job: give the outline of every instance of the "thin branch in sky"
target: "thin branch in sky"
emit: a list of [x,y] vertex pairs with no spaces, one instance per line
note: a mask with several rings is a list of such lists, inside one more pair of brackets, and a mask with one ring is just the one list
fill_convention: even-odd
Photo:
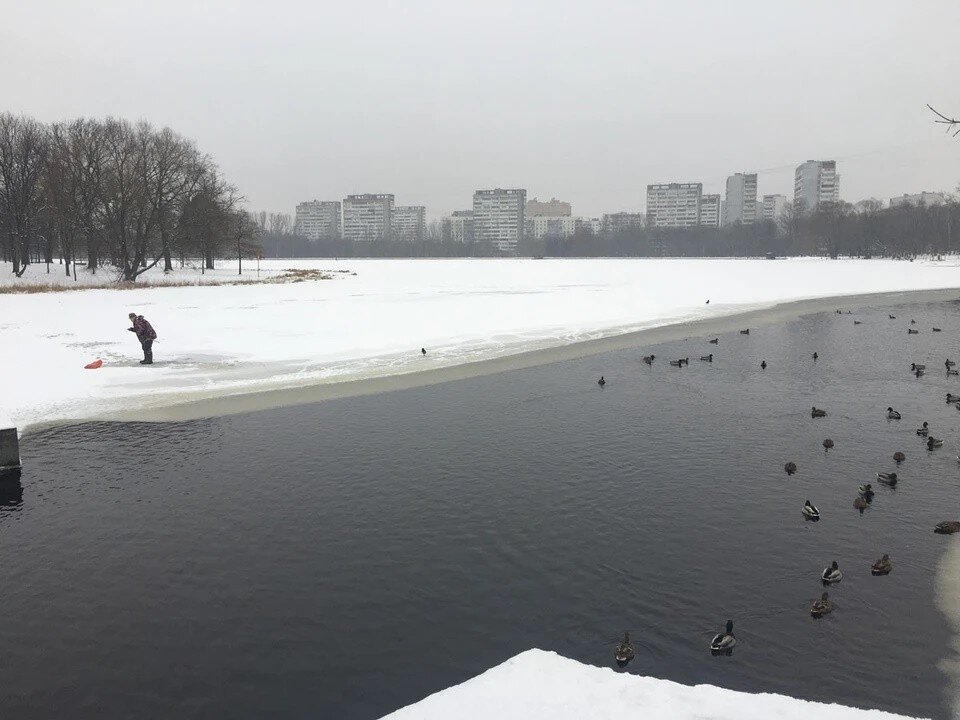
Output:
[[928,104],[927,107],[936,115],[941,119],[939,119],[934,121],[935,123],[948,125],[947,131],[948,133],[955,127],[957,128],[953,135],[955,138],[960,132],[960,120],[954,119],[946,116],[941,113]]

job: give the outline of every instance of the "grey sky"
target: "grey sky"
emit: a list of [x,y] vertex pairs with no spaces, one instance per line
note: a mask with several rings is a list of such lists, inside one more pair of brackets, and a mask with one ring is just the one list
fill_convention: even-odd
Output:
[[792,194],[793,166],[806,159],[838,159],[843,199],[955,188],[960,178],[960,138],[951,141],[932,124],[925,103],[960,116],[960,3],[954,2],[600,2],[460,2],[241,2],[0,0],[0,108],[48,119],[108,114],[166,124],[194,139],[215,158],[256,209],[291,210],[299,199],[338,199],[353,192],[394,192],[399,204],[425,204],[431,216],[470,206],[476,187],[525,186],[530,197],[569,199],[576,215],[642,209],[647,182],[703,180],[706,191],[720,192],[728,173],[760,170],[759,192]]

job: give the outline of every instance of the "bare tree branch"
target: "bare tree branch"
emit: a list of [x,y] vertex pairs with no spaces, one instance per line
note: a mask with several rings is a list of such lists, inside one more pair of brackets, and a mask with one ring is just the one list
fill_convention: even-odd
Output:
[[935,123],[948,125],[947,132],[949,133],[954,127],[958,128],[953,133],[953,138],[960,134],[960,120],[948,117],[944,115],[932,107],[931,105],[927,104],[927,107],[936,115],[941,119],[934,120]]

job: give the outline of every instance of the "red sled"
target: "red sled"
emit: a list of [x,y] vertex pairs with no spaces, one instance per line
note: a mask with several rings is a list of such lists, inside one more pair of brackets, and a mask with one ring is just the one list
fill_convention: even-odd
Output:
[[103,361],[100,359],[98,359],[84,366],[85,369],[98,369],[103,366]]

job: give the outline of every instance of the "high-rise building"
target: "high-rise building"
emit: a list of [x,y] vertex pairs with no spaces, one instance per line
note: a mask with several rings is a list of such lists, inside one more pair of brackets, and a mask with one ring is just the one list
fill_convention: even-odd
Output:
[[526,202],[525,211],[526,218],[535,217],[567,217],[571,216],[572,212],[570,203],[560,201],[554,198],[547,202],[542,202],[535,198]]
[[425,233],[425,206],[395,206],[391,216],[391,224],[392,238],[396,240],[413,241],[422,241]]
[[720,194],[704,194],[701,198],[699,226],[719,227],[721,218],[721,198]]
[[609,234],[618,234],[632,232],[641,229],[644,225],[645,221],[645,217],[643,213],[618,212],[619,213],[612,213],[604,214],[602,220],[602,232]]
[[932,192],[922,191],[921,193],[915,194],[905,194],[899,197],[890,198],[890,207],[894,207],[906,205],[915,206],[925,205],[923,206],[940,205],[947,203],[947,196],[941,192]]
[[575,220],[575,228],[577,233],[587,233],[595,235],[600,235],[603,230],[603,221],[599,218],[576,217]]
[[313,241],[321,239],[339,238],[341,234],[341,204],[337,201],[317,201],[300,202],[296,207],[294,232]]
[[577,219],[571,216],[537,216],[525,218],[525,233],[534,239],[541,239],[545,237],[568,237],[574,234],[577,228]]
[[474,193],[473,204],[474,236],[477,242],[488,242],[503,252],[516,252],[519,242],[523,237],[524,229],[526,194],[526,189],[498,189],[478,190]]
[[474,222],[472,209],[465,211],[455,211],[449,216],[444,217],[442,221],[442,242],[472,243],[474,239]]
[[740,224],[745,225],[753,224],[757,217],[757,174],[737,173],[728,177],[726,183],[726,193],[724,214],[722,221],[724,225]]
[[758,205],[758,211],[757,213],[758,221],[775,222],[781,222],[788,211],[789,200],[786,196],[778,194],[763,195],[762,201]]
[[342,230],[344,239],[359,242],[368,242],[376,240],[389,239],[391,235],[392,214],[394,207],[394,194],[360,194],[358,195],[348,195],[343,202],[343,219]]
[[647,185],[647,225],[651,227],[691,227],[699,224],[702,183],[670,183]]
[[808,160],[796,168],[795,177],[794,204],[805,212],[816,210],[822,203],[834,203],[839,202],[839,191],[840,177],[837,173],[835,161],[820,161]]

